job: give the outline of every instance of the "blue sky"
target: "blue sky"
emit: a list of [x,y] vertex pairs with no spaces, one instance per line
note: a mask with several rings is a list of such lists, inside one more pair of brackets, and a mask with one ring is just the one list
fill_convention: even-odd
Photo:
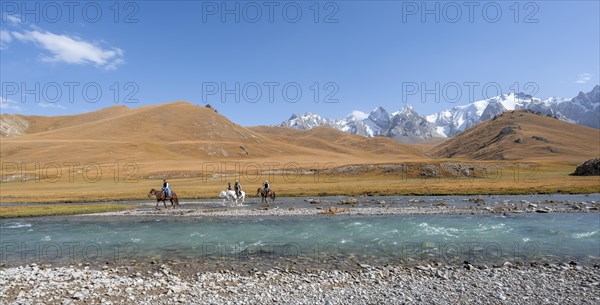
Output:
[[[78,113],[124,104],[133,107],[183,100],[202,105],[208,102],[233,121],[242,125],[277,124],[294,113],[313,112],[329,117],[342,117],[355,110],[370,111],[378,105],[392,111],[410,103],[423,115],[495,95],[499,88],[503,93],[522,91],[541,98],[574,96],[580,91],[590,91],[600,80],[600,9],[598,1],[488,2],[469,7],[469,2],[356,1],[330,2],[241,2],[192,1],[100,2],[83,2],[73,8],[61,1],[49,6],[44,2],[3,1],[0,49],[2,112],[42,115],[58,115]],[[423,88],[432,92],[422,97]]]

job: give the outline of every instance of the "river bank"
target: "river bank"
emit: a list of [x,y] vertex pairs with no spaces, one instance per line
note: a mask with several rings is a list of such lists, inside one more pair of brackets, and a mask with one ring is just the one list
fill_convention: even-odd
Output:
[[173,209],[169,204],[165,210],[164,205],[146,204],[138,204],[135,208],[95,214],[97,216],[172,216],[195,217],[231,217],[292,216],[333,215],[421,215],[450,214],[456,215],[467,214],[554,213],[600,213],[600,196],[593,194],[588,196],[584,195],[563,195],[557,199],[550,195],[540,196],[542,198],[519,196],[473,196],[463,197],[459,196],[421,197],[394,196],[388,197],[331,197],[285,198],[275,203],[261,203],[256,200],[237,205],[227,200],[197,201],[182,202]]
[[569,264],[531,264],[527,265],[506,263],[499,266],[487,266],[428,264],[409,267],[398,265],[371,266],[362,264],[353,270],[318,270],[303,271],[277,268],[262,270],[255,269],[242,273],[225,269],[214,272],[193,272],[194,266],[187,266],[187,276],[169,264],[154,265],[148,270],[138,270],[129,266],[112,266],[99,269],[87,266],[53,267],[33,264],[26,266],[0,269],[0,304],[132,304],[371,304],[597,304],[600,300],[600,266],[580,266],[573,262]]

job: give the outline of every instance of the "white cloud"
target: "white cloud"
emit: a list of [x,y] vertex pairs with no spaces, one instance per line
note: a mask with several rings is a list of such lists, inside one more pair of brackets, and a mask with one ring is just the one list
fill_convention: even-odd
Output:
[[588,73],[583,73],[579,75],[577,81],[576,79],[576,83],[580,84],[584,84],[588,83],[591,79],[592,75]]
[[9,32],[4,30],[0,30],[0,49],[5,49],[10,42],[12,41],[12,37],[10,33]]
[[15,25],[21,24],[22,22],[22,21],[19,17],[12,15],[5,15],[5,20],[7,20],[10,24]]
[[36,104],[39,105],[37,106],[44,108],[49,108],[62,109],[66,109],[66,107],[56,103],[46,102],[41,102]]
[[114,70],[119,65],[124,63],[123,56],[123,50],[111,47],[102,47],[95,43],[87,41],[75,36],[61,35],[46,31],[36,30],[20,32],[12,31],[12,38],[25,42],[30,42],[50,53],[42,56],[42,60],[48,62],[63,62],[71,64],[88,64],[90,63],[108,70]]
[[17,102],[11,99],[7,99],[3,97],[0,97],[0,110],[9,110],[20,111],[23,109],[19,106],[18,106]]

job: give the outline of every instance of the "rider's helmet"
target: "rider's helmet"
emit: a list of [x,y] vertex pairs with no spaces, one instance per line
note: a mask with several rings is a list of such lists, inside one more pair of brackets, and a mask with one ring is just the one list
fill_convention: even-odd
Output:
[[265,183],[268,184],[269,183],[266,179]]

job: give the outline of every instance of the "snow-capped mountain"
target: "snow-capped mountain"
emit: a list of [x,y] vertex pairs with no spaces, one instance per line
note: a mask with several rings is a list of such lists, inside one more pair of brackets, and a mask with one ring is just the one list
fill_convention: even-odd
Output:
[[300,129],[308,129],[318,126],[328,126],[348,133],[361,135],[369,137],[380,136],[390,137],[405,142],[411,142],[417,139],[426,139],[434,137],[451,137],[483,121],[510,110],[529,110],[570,122],[595,128],[600,128],[600,84],[587,93],[580,92],[575,98],[558,98],[554,97],[544,100],[522,93],[511,93],[459,106],[426,116],[419,115],[412,106],[407,106],[395,112],[391,113],[382,107],[377,107],[368,114],[356,110],[344,119],[328,119],[309,112],[302,115],[294,114],[280,125]]
[[424,139],[443,136],[437,132],[435,125],[427,121],[426,118],[418,114],[412,106],[407,106],[392,114],[387,127],[380,130],[379,135],[388,137],[405,142],[411,142],[417,139]]
[[461,106],[457,106],[449,110],[447,110],[427,116],[427,120],[437,126],[439,132],[448,137],[453,136],[463,131],[480,122],[488,119],[505,111],[514,110],[528,110],[555,117],[559,119],[582,125],[595,128],[600,128],[600,85],[596,85],[590,92],[586,93],[581,92],[573,99],[552,97],[546,100],[542,100],[523,93],[514,93],[503,95]]
[[528,109],[546,115],[556,116],[562,118],[551,107],[551,101],[563,101],[563,99],[552,98],[543,102],[539,99],[523,93],[512,93],[494,97],[489,99],[477,101],[463,106],[459,106],[427,116],[427,120],[437,126],[439,132],[448,137],[455,135],[483,121],[510,110],[523,110]]
[[558,101],[554,107],[558,113],[565,117],[565,119],[571,122],[582,125],[595,128],[600,128],[600,85],[596,85],[591,92],[585,93],[581,92],[575,97],[569,101],[562,100]]
[[396,112],[391,113],[382,107],[378,107],[371,111],[368,115],[359,111],[355,111],[344,119],[331,119],[323,118],[315,114],[308,112],[303,115],[294,114],[287,120],[281,123],[282,126],[300,129],[309,129],[319,126],[328,126],[345,132],[369,137],[380,136],[384,136],[393,138],[404,141],[411,141],[415,139],[421,139],[445,136],[437,133],[435,126],[426,120],[426,118],[418,114],[411,106],[407,106]]

